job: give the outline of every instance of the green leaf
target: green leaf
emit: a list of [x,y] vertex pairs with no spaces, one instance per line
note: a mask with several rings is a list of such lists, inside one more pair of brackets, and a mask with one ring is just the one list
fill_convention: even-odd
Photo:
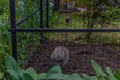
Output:
[[73,80],[70,75],[64,75],[64,80]]
[[37,80],[37,75],[36,71],[32,68],[28,68],[24,73],[25,73],[29,75],[35,80]]
[[97,74],[98,75],[102,77],[106,76],[106,75],[103,71],[100,65],[98,64],[93,60],[91,60],[91,64],[93,68]]
[[20,78],[17,72],[11,69],[10,71],[10,69],[8,70],[7,71],[12,79],[19,80],[20,80]]
[[49,80],[64,80],[64,75],[61,73],[55,73],[53,74],[52,74],[46,78]]
[[112,72],[110,68],[108,66],[106,69],[107,74],[108,72],[109,78],[111,80],[117,80],[117,79],[113,73]]
[[34,80],[29,74],[23,73],[23,80]]
[[55,65],[47,72],[50,73],[62,73],[62,71],[59,65]]
[[65,80],[69,80],[67,79],[72,80],[82,80],[82,78],[80,78],[80,75],[76,73],[72,73],[74,74],[67,76]]
[[45,80],[47,76],[47,74],[45,73],[40,73],[42,74],[38,74],[37,78],[38,76],[38,80]]
[[22,80],[23,78],[23,76],[24,70],[22,70],[18,73],[20,77]]
[[118,69],[115,71],[115,75],[118,80],[120,80],[120,69]]
[[47,76],[48,77],[49,77],[53,74],[60,73],[62,73],[62,71],[59,65],[55,65],[48,71]]
[[0,71],[0,80],[3,78],[4,74],[4,73]]
[[17,72],[18,74],[20,70],[20,68],[19,66],[13,57],[8,55],[7,54],[6,62],[6,66],[7,70],[13,70]]
[[86,80],[97,80],[95,78],[91,77],[86,74],[82,74],[83,78],[81,79]]
[[91,80],[97,80],[97,77],[95,76],[90,77],[93,79]]
[[79,74],[75,73],[71,74],[73,75],[64,75],[64,80],[83,80],[80,76]]
[[71,80],[81,80],[80,75],[76,73],[73,73],[71,76],[71,78],[74,78]]

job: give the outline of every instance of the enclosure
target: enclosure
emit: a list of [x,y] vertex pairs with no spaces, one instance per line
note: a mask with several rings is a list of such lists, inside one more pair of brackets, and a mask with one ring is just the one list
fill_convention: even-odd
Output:
[[[30,0],[26,1],[27,0],[10,0],[10,10],[11,28],[8,30],[11,32],[12,46],[12,50],[13,56],[22,66],[24,68],[30,67],[30,66],[35,68],[37,72],[46,72],[49,68],[49,61],[50,55],[54,49],[54,48],[58,46],[62,46],[66,45],[70,52],[70,58],[67,64],[62,70],[66,73],[78,72],[79,73],[86,73],[93,75],[94,73],[90,65],[90,59],[94,59],[102,65],[102,67],[110,66],[113,70],[116,68],[120,67],[119,63],[120,57],[120,16],[114,16],[114,14],[120,11],[120,9],[115,7],[116,11],[117,12],[111,12],[113,13],[108,16],[105,12],[105,15],[102,11],[103,8],[101,9],[95,7],[99,3],[95,2],[85,1],[84,2],[75,0],[76,1],[68,0],[42,0],[34,1],[30,2]],[[110,18],[112,14],[113,18]],[[28,7],[31,6],[30,8]],[[92,7],[94,6],[95,8]]]

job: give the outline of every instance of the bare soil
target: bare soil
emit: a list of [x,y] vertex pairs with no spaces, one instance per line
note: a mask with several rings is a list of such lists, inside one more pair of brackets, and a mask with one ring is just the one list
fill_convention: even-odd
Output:
[[[83,73],[89,74],[90,75],[94,75],[95,73],[91,66],[91,59],[92,59],[96,60],[98,64],[100,64],[102,67],[104,71],[105,67],[109,67],[108,66],[114,71],[116,68],[120,68],[120,44],[111,44],[113,45],[107,44],[82,44],[78,43],[68,42],[67,48],[68,48],[70,53],[70,57],[68,62],[63,69],[63,73],[67,74],[76,73],[76,72],[80,74]],[[49,62],[50,55],[56,46],[61,46],[65,45],[65,42],[53,41],[48,40],[44,41],[41,45],[36,46],[36,51],[35,49],[33,53],[30,57],[29,55],[25,63],[25,66],[23,67],[28,68],[26,67],[31,67],[35,68],[38,73],[45,72],[47,72],[49,69],[50,68],[49,64],[50,60]]]

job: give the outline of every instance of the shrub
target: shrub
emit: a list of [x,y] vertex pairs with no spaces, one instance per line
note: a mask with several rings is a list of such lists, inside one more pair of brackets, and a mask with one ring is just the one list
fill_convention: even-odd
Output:
[[10,56],[7,56],[6,63],[6,73],[8,73],[8,76],[5,76],[4,79],[5,80],[5,79],[10,80],[120,80],[120,71],[118,68],[114,74],[108,66],[106,69],[106,73],[104,73],[102,69],[99,64],[98,64],[93,60],[91,60],[91,64],[96,73],[96,76],[90,76],[86,74],[79,75],[78,73],[74,73],[70,75],[63,74],[61,69],[59,65],[54,65],[47,73],[43,73],[37,74],[35,70],[33,68],[29,68],[25,70],[20,68],[16,61]]

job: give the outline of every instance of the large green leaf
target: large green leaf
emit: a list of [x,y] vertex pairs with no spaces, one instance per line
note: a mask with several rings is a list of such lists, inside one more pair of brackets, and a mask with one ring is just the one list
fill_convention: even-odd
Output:
[[4,73],[0,71],[0,80],[3,78],[4,74]]
[[76,73],[71,74],[73,75],[65,75],[65,76],[64,80],[82,80],[84,79],[80,78],[80,75]]
[[12,79],[19,80],[20,80],[20,78],[17,72],[11,69],[12,70],[8,69],[7,71]]
[[50,69],[48,72],[49,73],[62,73],[61,67],[59,65],[55,65],[51,68]]
[[25,73],[23,73],[23,80],[34,80],[31,76]]
[[6,62],[6,66],[7,70],[13,70],[17,72],[18,74],[20,70],[20,68],[19,66],[13,57],[8,55],[7,54]]
[[64,80],[72,80],[71,76],[69,75],[64,75]]
[[91,77],[86,74],[82,74],[83,77],[82,80],[97,80],[95,78]]
[[107,75],[103,72],[103,71],[100,65],[98,64],[93,60],[91,60],[91,64],[93,68],[97,74],[97,75],[103,77]]
[[110,68],[108,66],[106,69],[107,74],[108,72],[109,78],[111,80],[117,80],[117,79],[113,73],[112,72]]
[[72,80],[81,80],[80,75],[76,73],[74,73],[70,76],[74,79]]
[[45,80],[47,76],[47,74],[45,73],[42,73],[38,74],[37,78],[38,76],[38,80]]
[[37,80],[37,75],[36,71],[32,68],[28,68],[24,73],[25,73],[29,75],[34,79],[32,80]]
[[48,77],[49,77],[53,74],[60,73],[62,73],[62,71],[59,65],[55,65],[48,71],[47,76]]
[[24,70],[21,70],[18,74],[22,80],[23,79],[24,79],[23,73],[24,75]]
[[119,80],[120,80],[120,69],[116,69],[115,74],[116,78]]
[[64,80],[64,74],[60,73],[55,73],[53,74],[52,74],[46,78],[49,80]]

